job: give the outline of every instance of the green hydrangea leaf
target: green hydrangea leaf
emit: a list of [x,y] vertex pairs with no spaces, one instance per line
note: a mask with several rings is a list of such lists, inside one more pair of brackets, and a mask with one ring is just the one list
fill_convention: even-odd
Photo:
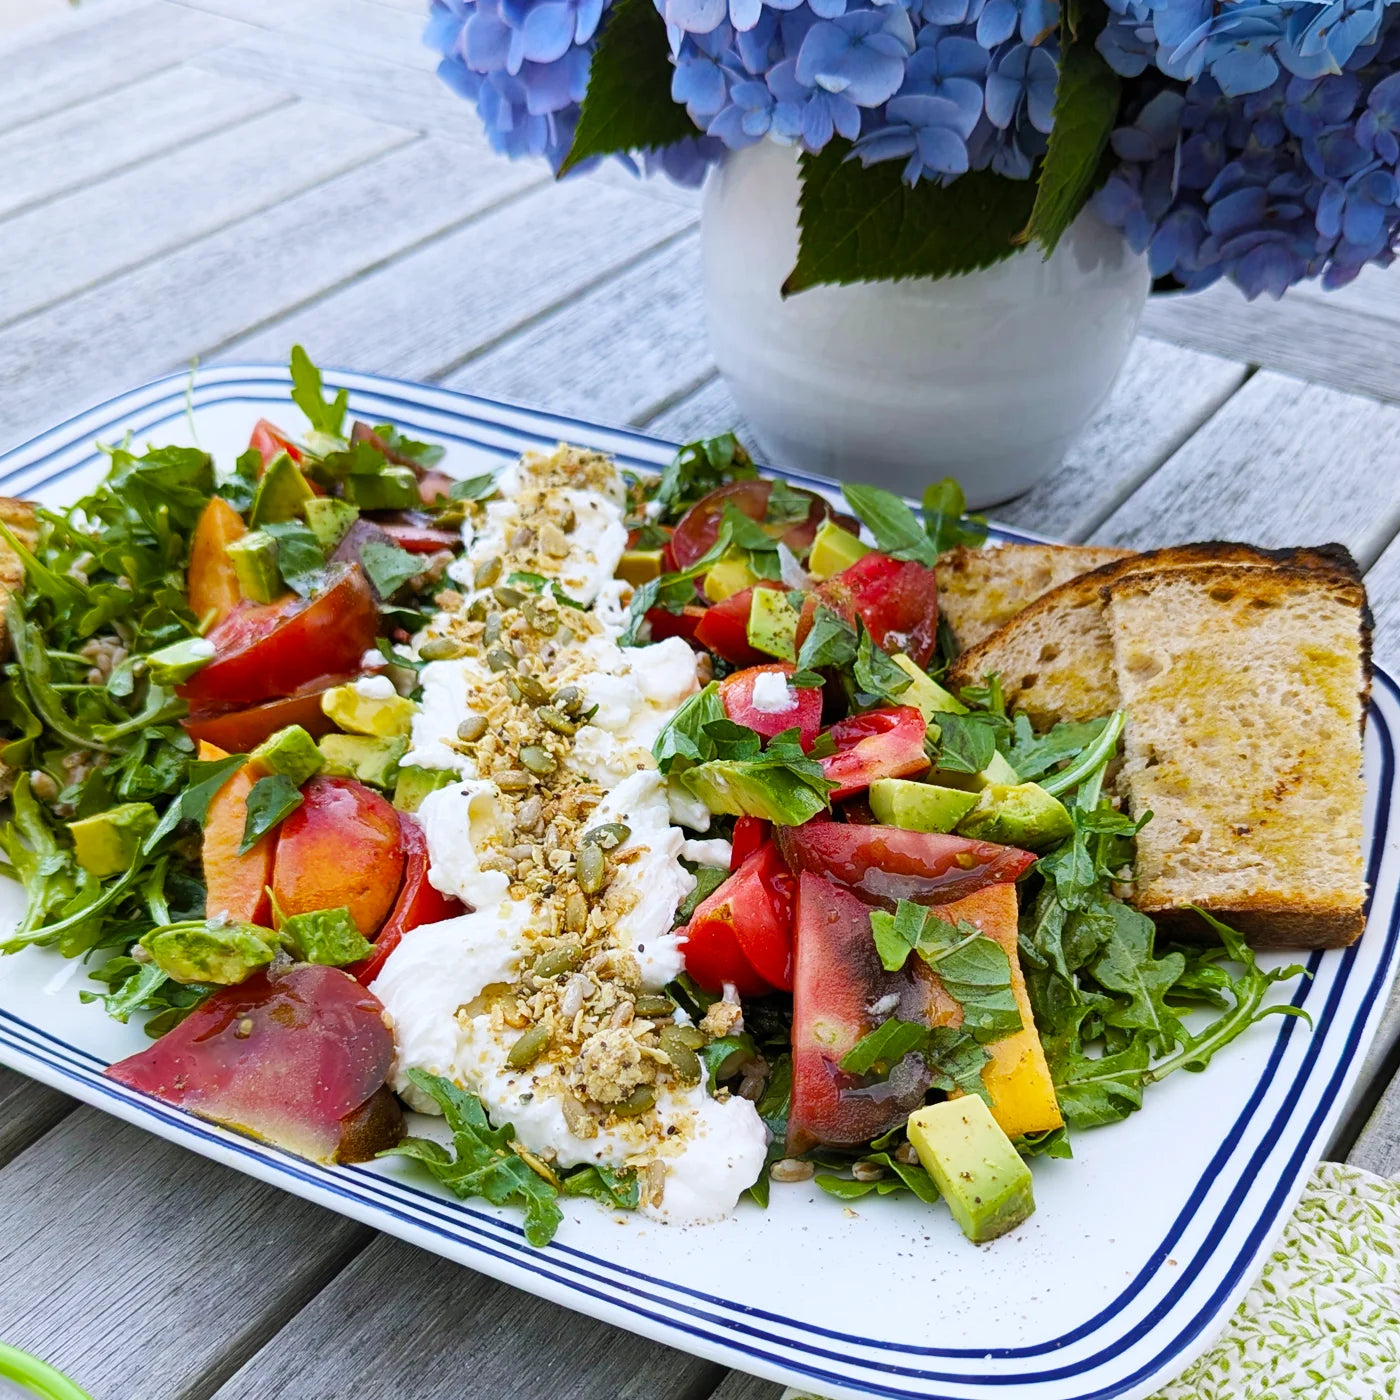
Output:
[[670,88],[672,73],[664,20],[650,0],[621,0],[608,11],[591,64],[588,84],[574,138],[558,172],[561,176],[588,158],[627,151],[658,148],[698,134],[682,106],[672,100]]
[[1038,179],[1035,201],[1024,235],[1039,242],[1048,257],[1077,216],[1097,183],[1101,160],[1118,115],[1121,82],[1099,52],[1091,38],[1068,44],[1062,58],[1055,99],[1054,124]]
[[850,144],[834,140],[818,155],[802,155],[798,261],[782,287],[785,296],[819,284],[950,276],[987,267],[1015,252],[1036,200],[1035,182],[1013,180],[988,171],[969,172],[945,187],[924,179],[912,188],[902,184],[900,162],[883,161],[866,168],[857,161],[846,161]]

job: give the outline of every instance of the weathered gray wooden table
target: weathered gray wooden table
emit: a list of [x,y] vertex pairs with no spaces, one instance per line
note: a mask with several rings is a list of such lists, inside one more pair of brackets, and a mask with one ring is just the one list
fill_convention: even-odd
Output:
[[[695,197],[612,170],[555,187],[542,167],[492,158],[467,107],[438,82],[419,40],[424,0],[92,0],[74,15],[0,35],[0,449],[126,387],[200,359],[282,358],[296,338],[318,359],[524,401],[677,438],[730,425],[736,414],[707,357],[701,323]],[[769,1400],[779,1390],[564,1312],[197,1158],[0,1069],[0,1338],[47,1356],[102,1399],[356,1400],[614,1400]],[[1369,571],[1382,665],[1400,660],[1400,282],[1379,272],[1334,297],[1303,290],[1279,305],[1248,307],[1228,289],[1153,306],[1117,391],[1055,477],[999,515],[1057,537],[1141,546],[1219,535],[1272,545],[1341,539]],[[1400,1171],[1400,1084],[1392,1088],[1400,1019],[1395,1005],[1332,1154],[1387,1174]]]

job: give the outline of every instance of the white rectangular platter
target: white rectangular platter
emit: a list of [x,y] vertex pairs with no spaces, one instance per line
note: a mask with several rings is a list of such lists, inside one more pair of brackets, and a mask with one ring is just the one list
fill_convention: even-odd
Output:
[[[406,1162],[324,1169],[147,1099],[103,1077],[102,1067],[150,1042],[78,1000],[84,970],[43,949],[0,960],[0,1062],[217,1161],[555,1302],[728,1365],[835,1396],[944,1397],[948,1400],[1089,1400],[1147,1395],[1178,1373],[1214,1337],[1260,1266],[1338,1118],[1378,1023],[1398,953],[1394,738],[1400,730],[1400,690],[1378,674],[1366,737],[1368,871],[1372,892],[1368,931],[1353,948],[1308,956],[1308,976],[1281,989],[1313,1018],[1271,1017],[1217,1055],[1205,1076],[1179,1074],[1149,1091],[1145,1110],[1119,1125],[1075,1137],[1073,1161],[1036,1161],[1037,1212],[1022,1229],[984,1248],[967,1244],[945,1210],[904,1199],[869,1198],[848,1209],[808,1184],[775,1188],[768,1212],[746,1203],[724,1224],[680,1229],[606,1213],[589,1201],[561,1200],[566,1219],[553,1245],[534,1251],[510,1213],[452,1200]],[[284,369],[234,365],[159,381],[110,401],[0,458],[0,493],[62,504],[87,490],[106,468],[93,440],[195,443],[231,462],[261,415],[299,430]],[[349,388],[352,413],[447,445],[446,469],[462,477],[491,469],[526,449],[567,440],[613,453],[624,467],[655,470],[671,458],[672,443],[415,384],[337,372],[327,382]],[[17,888],[0,880],[0,934],[20,910]]]

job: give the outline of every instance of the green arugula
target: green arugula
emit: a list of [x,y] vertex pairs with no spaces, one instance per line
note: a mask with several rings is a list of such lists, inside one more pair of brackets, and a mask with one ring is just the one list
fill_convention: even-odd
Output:
[[348,407],[348,390],[342,388],[328,403],[324,397],[322,374],[312,362],[303,347],[298,344],[293,346],[290,358],[290,372],[293,384],[291,397],[310,422],[314,430],[337,438],[341,436],[345,414]]
[[479,1098],[458,1088],[447,1079],[411,1068],[407,1075],[416,1088],[429,1095],[441,1108],[453,1140],[452,1151],[432,1139],[410,1137],[379,1156],[404,1156],[421,1162],[431,1175],[461,1199],[483,1198],[495,1205],[522,1207],[525,1215],[524,1235],[529,1244],[540,1249],[551,1241],[563,1217],[558,1204],[559,1187],[542,1177],[514,1149],[513,1128],[508,1124],[493,1130]]
[[681,902],[677,909],[673,926],[679,926],[688,922],[700,904],[721,885],[728,879],[729,871],[711,866],[690,864],[686,865],[696,879],[695,888]]
[[924,528],[937,555],[959,546],[976,547],[983,543],[987,534],[987,525],[983,516],[967,514],[966,500],[961,484],[954,478],[948,477],[927,487],[922,496]]
[[304,799],[298,788],[284,774],[273,774],[257,779],[246,798],[247,814],[238,854],[244,854],[264,835],[275,827],[301,805]]
[[559,1191],[565,1197],[591,1197],[607,1209],[635,1210],[640,1204],[640,1182],[635,1171],[627,1168],[617,1169],[601,1164],[590,1164],[561,1175]]
[[427,443],[408,438],[393,424],[381,423],[373,426],[373,432],[395,456],[404,459],[421,468],[427,469],[438,466],[445,454],[445,448],[440,444]]
[[112,957],[100,966],[89,970],[88,977],[109,987],[106,994],[83,990],[78,993],[83,1004],[100,1002],[110,1017],[124,1024],[134,1015],[145,1014],[144,1031],[150,1038],[158,1038],[176,1025],[218,988],[211,985],[177,983],[151,961],[140,962],[124,954]]
[[871,924],[876,950],[886,971],[898,971],[911,953],[916,953],[938,976],[946,991],[963,1009],[963,1027],[984,1043],[1004,1038],[1021,1030],[1021,1016],[1012,990],[1009,958],[1001,946],[965,920],[952,925],[928,908],[901,899],[894,914],[881,910],[872,911]]
[[1020,711],[1014,715],[1012,734],[1002,746],[1002,752],[1023,781],[1037,781],[1063,763],[1076,757],[1101,734],[1107,722],[1107,717],[1085,722],[1059,722],[1041,736],[1035,734],[1026,715]]

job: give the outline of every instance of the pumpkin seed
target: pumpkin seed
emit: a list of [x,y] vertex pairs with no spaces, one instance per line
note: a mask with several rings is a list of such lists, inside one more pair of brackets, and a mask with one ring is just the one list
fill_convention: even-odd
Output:
[[467,648],[464,643],[454,638],[442,637],[430,639],[419,647],[419,656],[426,661],[440,661],[459,658],[467,654]]
[[685,1044],[682,1038],[673,1033],[681,1028],[673,1027],[665,1027],[660,1031],[659,1042],[661,1050],[667,1057],[678,1080],[688,1084],[699,1084],[702,1072],[701,1062],[694,1049]]
[[655,1105],[655,1092],[651,1086],[641,1084],[628,1097],[620,1102],[610,1106],[613,1113],[620,1117],[633,1117],[649,1111]]
[[516,684],[525,699],[533,705],[542,705],[549,699],[549,693],[545,686],[535,677],[522,672],[516,679]]
[[502,648],[496,647],[488,653],[486,658],[489,669],[495,672],[515,671],[515,658],[511,653]]
[[533,745],[528,745],[521,748],[519,756],[521,764],[530,772],[540,775],[546,775],[556,771],[558,761],[544,748]]
[[582,844],[597,846],[605,851],[609,851],[624,843],[630,836],[630,828],[623,824],[614,822],[590,829],[582,838]]
[[493,595],[497,603],[503,608],[511,608],[518,607],[526,595],[519,589],[509,585],[499,585],[493,589]]
[[674,1005],[669,998],[663,995],[653,995],[645,994],[636,998],[635,1007],[637,1015],[648,1019],[669,1016],[674,1012]]
[[578,944],[568,943],[559,946],[541,954],[535,961],[532,971],[536,976],[547,979],[557,977],[573,970],[582,960],[582,949]]
[[585,898],[576,891],[570,893],[565,903],[564,914],[564,926],[570,932],[582,932],[586,926],[588,917],[588,907]]
[[483,622],[487,619],[488,611],[488,604],[484,598],[479,597],[472,600],[468,607],[467,614],[468,619],[475,622]]
[[690,1049],[697,1050],[703,1047],[706,1043],[706,1037],[696,1026],[674,1026],[669,1029],[674,1040]]
[[537,712],[538,717],[544,725],[555,732],[565,736],[573,736],[577,731],[578,726],[568,719],[554,706],[546,705],[539,708]]
[[606,877],[606,858],[601,848],[596,845],[586,845],[579,851],[576,863],[576,879],[580,889],[584,894],[593,895],[602,890]]
[[583,692],[575,685],[566,685],[554,693],[553,701],[554,705],[565,714],[573,716],[578,714],[583,707],[585,699]]
[[548,1047],[552,1038],[550,1028],[544,1024],[537,1024],[524,1032],[513,1044],[506,1057],[507,1067],[514,1069],[523,1069],[534,1063]]
[[502,618],[498,612],[492,612],[486,616],[482,640],[484,644],[490,646],[499,640],[502,627]]
[[498,556],[491,556],[477,564],[474,571],[473,579],[475,587],[480,591],[489,588],[499,580],[503,569],[503,560]]
[[523,695],[514,677],[507,679],[506,686],[507,694],[512,703],[521,703],[523,699]]
[[489,726],[484,716],[478,715],[470,715],[457,726],[457,737],[464,742],[476,742],[484,736]]

